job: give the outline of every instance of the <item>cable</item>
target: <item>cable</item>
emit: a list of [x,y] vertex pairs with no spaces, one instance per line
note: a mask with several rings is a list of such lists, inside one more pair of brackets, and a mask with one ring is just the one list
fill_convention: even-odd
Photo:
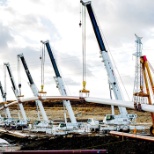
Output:
[[82,7],[82,23],[83,21],[82,28],[82,51],[83,65],[83,81],[86,81],[86,14],[85,10],[86,12],[85,7]]
[[41,91],[39,92],[43,93],[44,85],[44,71],[45,57],[45,46],[42,42],[42,49],[40,58],[41,62]]

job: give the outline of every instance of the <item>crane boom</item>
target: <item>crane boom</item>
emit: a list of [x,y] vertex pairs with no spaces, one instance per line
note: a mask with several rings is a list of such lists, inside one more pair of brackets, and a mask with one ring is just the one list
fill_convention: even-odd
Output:
[[7,108],[5,104],[6,100],[6,92],[4,92],[1,82],[0,80],[0,89],[2,96],[2,98],[4,102],[5,111],[8,118],[12,118],[11,115],[9,108],[8,106]]
[[[95,35],[100,49],[103,60],[107,73],[109,81],[109,83],[111,87],[112,88],[116,99],[121,100],[123,99],[121,93],[121,91],[118,84],[116,77],[114,73],[113,67],[109,56],[102,38],[100,30],[94,15],[93,10],[91,5],[91,1],[84,2],[81,0],[82,5],[86,7],[89,14]],[[127,111],[125,107],[120,107],[120,106],[118,107],[121,115],[126,115],[127,113]]]
[[[15,95],[18,101],[19,98],[19,94],[20,95],[14,80],[14,78],[12,74],[11,67],[10,69],[10,64],[8,63],[4,63],[4,64],[6,67],[8,71],[10,79],[12,84],[12,88]],[[25,121],[27,121],[27,117],[22,103],[18,103],[22,116]]]
[[4,101],[6,101],[6,94],[3,89],[1,82],[0,80],[0,88],[3,100]]
[[[53,66],[56,77],[55,80],[57,84],[57,86],[62,96],[67,96],[67,93],[65,88],[64,83],[61,76],[56,63],[55,59],[50,46],[49,41],[44,41],[46,42],[41,41],[42,43],[46,45],[47,50],[52,64]],[[76,119],[74,115],[74,113],[72,109],[70,101],[66,100],[63,100],[63,103],[66,107],[68,111],[69,115],[70,118],[72,123],[76,123]]]
[[[16,57],[20,58],[22,63],[25,70],[25,72],[29,81],[31,89],[34,95],[34,96],[38,96],[38,90],[31,75],[26,62],[23,54],[16,55],[18,56]],[[36,100],[36,104],[38,105],[42,115],[44,121],[48,122],[48,118],[44,109],[42,102],[40,100]]]

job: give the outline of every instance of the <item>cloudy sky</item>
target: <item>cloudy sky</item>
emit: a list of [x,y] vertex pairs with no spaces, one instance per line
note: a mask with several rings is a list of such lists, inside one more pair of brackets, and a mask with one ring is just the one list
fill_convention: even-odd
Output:
[[[22,86],[22,93],[27,97],[32,96],[32,93],[29,87],[27,78],[22,66],[22,64],[18,64],[17,58],[17,54],[23,53],[28,65],[29,69],[36,84],[39,90],[41,83],[41,63],[39,58],[41,54],[42,46],[40,42],[42,40],[49,40],[61,74],[65,83],[68,95],[77,96],[82,88],[82,30],[79,26],[80,18],[80,4],[79,0],[12,0],[0,0],[0,58],[0,79],[7,92],[7,98],[11,100],[15,98],[11,88],[11,84],[8,77],[8,73],[5,73],[3,63],[9,62],[17,85],[21,80]],[[135,62],[135,58],[131,55],[136,51],[135,38],[135,33],[139,36],[143,37],[143,53],[146,54],[150,62],[154,66],[153,54],[154,30],[153,26],[154,24],[154,0],[136,0],[132,1],[128,0],[117,0],[113,1],[99,0],[93,0],[92,5],[98,22],[104,38],[106,47],[110,53],[110,55],[125,100],[132,100]],[[87,65],[87,74],[86,78],[87,82],[87,89],[90,90],[90,97],[96,97],[109,98],[109,92],[107,74],[99,54],[99,48],[90,21],[88,14],[87,15],[87,22],[86,29],[87,33],[86,40],[87,49],[86,53]],[[44,74],[45,80],[45,91],[47,91],[47,95],[60,95],[57,89],[53,77],[55,75],[49,58],[46,51],[45,60],[45,70]],[[17,71],[20,66],[20,73]]]

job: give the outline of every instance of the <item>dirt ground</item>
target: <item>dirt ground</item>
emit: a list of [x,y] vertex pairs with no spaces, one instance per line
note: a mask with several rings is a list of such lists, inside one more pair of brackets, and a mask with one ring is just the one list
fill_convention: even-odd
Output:
[[[76,102],[78,103],[72,103],[72,107],[76,118],[80,121],[90,118],[94,118],[98,120],[103,120],[104,116],[111,113],[111,107],[109,106],[102,105],[91,103],[80,103]],[[48,103],[44,103],[44,107],[49,120],[59,120],[63,121],[64,119],[64,113],[66,113],[69,122],[69,116],[67,110],[63,107],[62,103],[51,103],[53,104]],[[136,122],[139,123],[147,123],[152,124],[151,117],[150,113],[146,112],[139,112],[131,109],[127,109],[128,113],[135,114],[137,114],[137,117]],[[36,105],[26,105],[24,107],[26,111],[27,116],[32,122],[37,119],[38,119],[38,113],[39,113],[35,106]],[[21,116],[19,110],[17,106],[14,106],[11,110],[12,117],[16,118],[20,116],[19,115]],[[119,114],[119,112],[118,107],[115,107],[115,114]],[[40,113],[40,118],[42,118]]]

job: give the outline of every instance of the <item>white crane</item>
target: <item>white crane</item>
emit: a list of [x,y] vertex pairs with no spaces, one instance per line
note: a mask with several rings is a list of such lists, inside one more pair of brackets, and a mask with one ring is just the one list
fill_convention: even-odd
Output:
[[[12,89],[15,95],[17,100],[19,100],[20,96],[21,96],[19,91],[15,83],[13,75],[11,70],[10,65],[9,63],[4,63],[4,64],[6,67],[8,71],[9,75],[12,85]],[[22,116],[25,121],[27,121],[28,120],[26,114],[26,112],[25,111],[22,103],[20,103],[20,100],[18,104],[22,115]]]
[[6,115],[7,118],[11,119],[12,118],[11,115],[9,107],[7,107],[5,103],[6,103],[6,93],[3,88],[1,82],[0,83],[0,88],[2,97],[4,104]]
[[[54,78],[58,88],[62,96],[67,96],[67,94],[63,80],[58,69],[55,59],[50,46],[49,41],[44,41],[46,42],[41,41],[46,47],[51,61],[55,72],[56,77]],[[68,110],[69,116],[71,120],[72,123],[77,123],[75,116],[74,117],[74,112],[73,112],[71,104],[69,100],[63,100],[63,104],[65,105],[67,110]]]
[[[29,81],[30,85],[30,87],[34,95],[34,96],[38,96],[38,90],[31,75],[26,62],[23,54],[19,54],[17,55],[18,59],[20,58],[22,63],[25,70],[25,72]],[[39,108],[42,115],[43,119],[44,122],[41,123],[44,123],[44,125],[48,125],[48,123],[49,121],[45,111],[42,103],[41,100],[36,100],[35,103],[36,101],[36,106],[37,104]]]
[[[96,38],[100,49],[100,53],[103,60],[103,62],[105,66],[107,73],[110,86],[114,93],[114,95],[117,100],[123,100],[122,94],[118,83],[115,75],[111,60],[110,59],[108,52],[106,49],[105,45],[102,38],[100,30],[95,17],[92,6],[91,5],[91,1],[83,1],[81,0],[83,7],[86,7],[91,21]],[[109,122],[107,121],[113,120],[113,124],[114,122],[114,121],[118,120],[119,117],[126,119],[127,118],[128,120],[133,118],[137,116],[136,115],[130,114],[128,114],[126,108],[122,106],[118,106],[120,114],[121,115],[112,115],[113,119],[107,120],[105,117],[104,121]]]

